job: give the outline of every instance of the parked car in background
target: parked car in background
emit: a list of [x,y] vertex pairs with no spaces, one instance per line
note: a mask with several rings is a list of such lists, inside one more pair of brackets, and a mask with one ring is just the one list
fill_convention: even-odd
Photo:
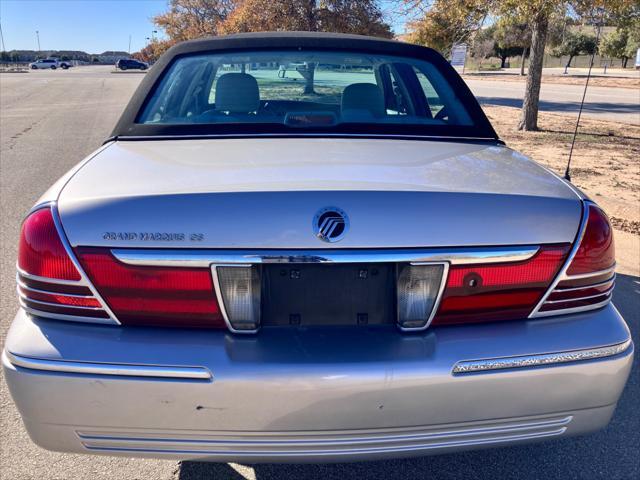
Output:
[[58,68],[59,64],[57,59],[39,59],[29,64],[29,67],[34,70],[39,69],[50,69],[54,70]]
[[115,68],[121,70],[126,70],[133,69],[146,70],[150,66],[145,62],[139,61],[135,59],[121,59],[116,62]]
[[58,62],[58,66],[63,69],[65,70],[72,67],[74,65],[70,62],[72,61],[63,60],[59,60]]
[[[6,382],[32,440],[44,448],[64,452],[235,462],[311,462],[393,458],[522,443],[589,433],[608,425],[631,370],[634,348],[627,325],[611,301],[615,280],[613,231],[605,212],[573,185],[503,144],[462,78],[440,54],[426,47],[360,36],[291,32],[238,35],[185,42],[170,49],[144,78],[108,140],[48,190],[27,215],[20,234],[17,267],[19,309],[6,339],[2,360]],[[295,73],[282,75],[282,66],[295,65]]]

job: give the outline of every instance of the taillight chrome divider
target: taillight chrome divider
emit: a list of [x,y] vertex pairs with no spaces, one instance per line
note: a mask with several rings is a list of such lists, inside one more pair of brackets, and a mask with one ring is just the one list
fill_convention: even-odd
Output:
[[[86,295],[67,293],[63,293],[61,292],[44,290],[31,287],[25,284],[23,279],[24,273],[19,270],[16,275],[16,279],[17,285],[20,290],[26,290],[32,292],[45,294],[50,295],[55,295],[69,297],[73,298],[90,299],[95,299],[94,295]],[[47,282],[50,283],[56,283],[54,282]],[[83,286],[82,284],[77,286]]]
[[[576,313],[597,309],[605,306],[610,302],[615,284],[615,264],[609,268],[599,271],[571,275],[567,273],[579,249],[585,234],[589,217],[589,209],[596,206],[593,202],[585,201],[579,231],[574,243],[565,263],[545,294],[528,317],[535,318]],[[604,291],[594,295],[588,295],[566,299],[550,300],[551,295],[566,292],[577,292],[601,287],[607,285],[611,285]],[[594,283],[589,283],[563,288],[561,284],[577,280],[584,280],[590,278],[596,279]],[[571,306],[572,303],[577,304],[582,301],[589,300],[603,296],[603,301],[586,305]],[[570,304],[565,308],[560,308],[553,310],[544,310],[545,306],[559,305],[560,304]],[[608,277],[602,281],[603,276]]]
[[180,249],[133,249],[115,248],[111,249],[112,255],[122,263],[137,266],[190,267],[194,268],[199,267],[209,268],[213,265],[235,265],[311,263],[407,263],[446,262],[452,265],[505,263],[527,261],[540,251],[540,246],[525,245],[527,246],[434,248],[422,249],[411,248],[397,249],[347,249],[297,250],[234,250],[200,249],[196,250]]
[[[80,275],[80,280],[69,280],[46,277],[30,274],[22,270],[16,264],[17,276],[17,288],[20,306],[29,314],[40,317],[71,321],[116,325],[121,324],[101,296],[91,283],[75,255],[69,243],[61,223],[56,202],[46,202],[37,205],[30,210],[29,215],[38,210],[49,208],[51,213],[58,237],[64,248],[67,255]],[[45,295],[74,298],[95,299],[100,306],[96,307],[47,302],[29,297],[28,291]],[[82,288],[87,289],[90,295],[82,295],[64,291],[64,286]],[[41,288],[35,288],[27,284],[31,281],[37,282]],[[90,316],[103,311],[105,317]],[[49,308],[68,312],[64,313],[45,310]],[[46,290],[46,286],[56,286],[51,290]],[[42,305],[43,309],[38,309],[36,305]],[[71,310],[79,314],[70,314]]]

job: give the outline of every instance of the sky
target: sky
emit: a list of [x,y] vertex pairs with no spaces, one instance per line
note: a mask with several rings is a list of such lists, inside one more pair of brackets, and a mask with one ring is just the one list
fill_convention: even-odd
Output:
[[152,36],[152,31],[157,30],[150,18],[167,10],[167,0],[0,0],[0,22],[6,50],[21,49],[38,50],[36,31],[39,31],[41,50],[80,50],[90,53],[101,53],[108,50],[129,51],[129,38],[131,34],[131,52],[140,50],[145,44],[145,38]]
[[[0,0],[0,25],[4,42],[4,50],[38,50],[36,31],[39,32],[40,50],[80,50],[89,53],[101,53],[108,50],[129,51],[129,37],[131,36],[131,52],[137,51],[144,47],[147,37],[151,37],[153,31],[157,29],[151,21],[152,17],[167,10],[168,0]],[[402,21],[394,16],[394,32],[401,33],[403,29]],[[384,8],[390,8],[390,1],[382,1]],[[161,30],[157,35],[162,36]]]

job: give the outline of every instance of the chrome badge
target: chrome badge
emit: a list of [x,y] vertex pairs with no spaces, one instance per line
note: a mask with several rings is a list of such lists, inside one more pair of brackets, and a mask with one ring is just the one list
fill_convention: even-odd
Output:
[[318,211],[314,217],[313,222],[313,229],[316,236],[323,241],[331,243],[339,241],[345,236],[349,228],[349,219],[346,213],[342,210],[336,207],[325,207]]

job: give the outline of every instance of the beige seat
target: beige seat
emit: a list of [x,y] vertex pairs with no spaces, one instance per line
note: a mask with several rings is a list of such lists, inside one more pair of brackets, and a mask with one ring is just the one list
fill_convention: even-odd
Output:
[[355,83],[346,87],[343,92],[341,106],[342,121],[351,122],[365,121],[385,116],[386,112],[384,97],[382,91],[377,85],[369,83]]

